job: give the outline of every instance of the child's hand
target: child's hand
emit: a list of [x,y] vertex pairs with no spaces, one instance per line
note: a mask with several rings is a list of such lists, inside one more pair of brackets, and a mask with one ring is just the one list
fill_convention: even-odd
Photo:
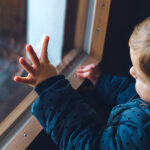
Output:
[[29,55],[32,62],[32,65],[30,65],[22,56],[19,60],[19,62],[24,69],[28,72],[28,76],[27,77],[23,77],[15,76],[14,79],[15,81],[20,83],[27,84],[30,86],[35,87],[40,83],[45,80],[58,74],[55,67],[51,64],[50,63],[48,59],[47,50],[49,39],[49,38],[50,37],[46,36],[43,43],[41,54],[40,58],[38,58],[36,54],[31,45],[28,45],[26,48],[27,51]]
[[90,65],[85,66],[81,66],[77,69],[76,73],[77,71],[77,76],[80,78],[88,79],[93,83],[91,84],[96,85],[96,83],[98,80],[101,74],[100,68],[94,64],[90,64]]

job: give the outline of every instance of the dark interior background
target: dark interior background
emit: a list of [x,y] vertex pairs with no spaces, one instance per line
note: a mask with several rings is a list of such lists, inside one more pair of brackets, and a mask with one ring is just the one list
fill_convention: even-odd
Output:
[[[131,67],[131,63],[129,53],[128,41],[131,34],[134,28],[134,26],[150,15],[150,10],[149,8],[150,4],[149,0],[112,0],[112,2],[110,12],[109,20],[106,38],[105,46],[104,50],[103,59],[100,65],[101,69],[106,73],[110,73],[112,74],[129,76],[129,68]],[[43,131],[42,131],[26,150],[57,150],[57,148],[53,143],[48,135]],[[87,81],[85,81],[85,83],[80,87],[79,92],[82,94],[83,89],[89,85],[91,84]],[[86,98],[87,95],[84,92],[83,95]]]
[[150,1],[148,0],[120,0],[122,1],[116,0],[112,0],[108,25],[106,38],[104,52],[103,56],[103,60],[101,64],[101,67],[104,72],[120,75],[129,75],[129,68],[131,67],[131,63],[129,53],[128,41],[131,34],[136,24],[140,23],[143,20],[147,17],[150,16],[150,11],[149,7]]

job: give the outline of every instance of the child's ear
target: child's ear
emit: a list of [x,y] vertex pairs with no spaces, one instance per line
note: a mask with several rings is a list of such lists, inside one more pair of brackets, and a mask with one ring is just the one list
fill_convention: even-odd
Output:
[[132,66],[129,71],[132,77],[136,79],[136,76],[133,66]]

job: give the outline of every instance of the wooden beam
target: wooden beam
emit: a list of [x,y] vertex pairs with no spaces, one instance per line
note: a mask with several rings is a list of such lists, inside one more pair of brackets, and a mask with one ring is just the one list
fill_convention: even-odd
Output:
[[84,40],[86,25],[87,21],[88,9],[89,4],[89,0],[78,0],[77,20],[76,25],[75,35],[74,42],[74,48],[81,49],[83,49]]
[[33,89],[33,91],[28,94],[30,95],[27,95],[25,99],[9,114],[0,124],[0,138],[13,124],[13,122],[14,124],[16,120],[17,121],[21,115],[25,112],[26,109],[28,109],[37,97],[37,95],[35,91]]
[[39,123],[33,115],[29,120],[26,126],[22,128],[19,132],[15,137],[15,138],[12,139],[10,143],[9,142],[5,148],[5,150],[25,150],[27,147],[32,141],[40,132],[42,129],[41,125]]
[[110,8],[111,0],[97,0],[96,5],[95,16],[93,29],[92,38],[90,54],[91,55],[95,57],[101,61],[104,47],[106,33],[108,21],[109,16],[109,12]]
[[67,66],[69,66],[72,61],[74,61],[75,58],[79,55],[81,55],[79,54],[83,51],[80,49],[74,49],[70,51],[63,59],[58,65],[56,68],[57,69],[57,73],[59,74],[65,70]]

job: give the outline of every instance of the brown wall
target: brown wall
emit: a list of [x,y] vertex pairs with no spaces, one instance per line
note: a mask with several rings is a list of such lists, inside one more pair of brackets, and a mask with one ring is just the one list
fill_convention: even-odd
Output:
[[26,0],[0,0],[0,38],[7,38],[8,40],[8,37],[12,38],[12,37],[16,39],[16,38],[19,39],[24,35],[25,35],[26,31]]

